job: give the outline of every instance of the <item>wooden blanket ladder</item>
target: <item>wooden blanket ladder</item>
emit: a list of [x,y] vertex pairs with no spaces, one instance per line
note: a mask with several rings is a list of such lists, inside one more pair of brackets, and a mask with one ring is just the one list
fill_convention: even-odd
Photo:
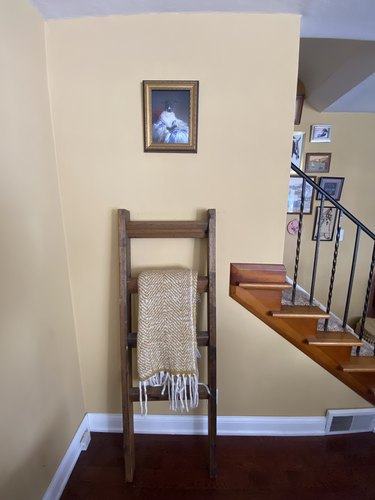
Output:
[[[137,278],[131,275],[131,238],[207,238],[207,276],[198,276],[198,293],[207,293],[207,331],[197,332],[197,345],[206,347],[208,373],[207,378],[208,393],[205,387],[199,386],[199,399],[208,399],[208,431],[209,453],[209,471],[211,479],[216,477],[216,436],[217,432],[216,383],[216,297],[215,228],[216,214],[214,209],[208,209],[206,221],[130,221],[130,211],[121,208],[118,213],[119,249],[120,298],[121,375],[122,383],[123,441],[125,469],[125,479],[128,483],[133,481],[135,466],[134,431],[133,403],[139,400],[139,387],[133,387],[132,360],[132,349],[137,347],[137,333],[132,332],[132,318],[131,295],[137,293]],[[157,387],[148,387],[148,402],[167,399],[167,394],[161,395],[161,389]]]

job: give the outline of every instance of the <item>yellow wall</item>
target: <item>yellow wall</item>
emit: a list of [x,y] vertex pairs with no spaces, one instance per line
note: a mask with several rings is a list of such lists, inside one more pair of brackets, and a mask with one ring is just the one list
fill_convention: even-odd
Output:
[[50,114],[45,55],[44,23],[28,0],[10,0],[1,2],[0,29],[0,170],[1,210],[0,355],[0,497],[4,499],[40,499],[48,486],[84,414],[82,393],[70,291]]
[[[371,113],[319,113],[307,104],[304,106],[301,123],[296,129],[305,132],[303,159],[307,152],[332,152],[330,169],[329,173],[317,175],[345,178],[340,203],[371,230],[375,231],[374,217],[375,207],[373,190],[375,177],[374,172],[375,144],[373,137],[375,126],[375,115]],[[344,238],[340,245],[339,256],[332,307],[333,311],[342,318],[345,305],[355,237],[355,226],[345,217],[343,221]],[[371,240],[363,233],[361,237],[354,285],[349,316],[350,323],[354,325],[362,313],[373,245]],[[304,217],[304,229],[300,262],[299,284],[310,290],[312,262],[315,245],[312,241],[313,224],[318,201],[314,200],[313,214]],[[322,303],[326,304],[333,254],[334,242],[323,242],[320,246],[319,269],[317,279],[316,296]],[[332,124],[332,141],[328,143],[310,143],[310,128],[312,124]],[[285,242],[285,261],[290,277],[293,273],[296,237],[286,233]],[[288,220],[299,217],[296,215],[288,215]]]
[[[165,14],[55,21],[47,23],[47,50],[57,150],[77,332],[86,408],[90,412],[120,412],[120,377],[116,211],[118,207],[130,209],[133,219],[194,219],[202,208],[217,208],[217,299],[219,415],[322,415],[327,408],[368,406],[362,400],[243,309],[228,296],[229,262],[282,262],[291,137],[293,126],[300,21],[296,16],[216,14]],[[143,152],[141,82],[145,79],[197,79],[200,83],[198,154],[152,154]],[[143,266],[177,264],[192,265],[194,250],[188,243],[136,241],[133,248],[133,264],[136,271]],[[165,406],[150,405],[155,413],[165,411]]]

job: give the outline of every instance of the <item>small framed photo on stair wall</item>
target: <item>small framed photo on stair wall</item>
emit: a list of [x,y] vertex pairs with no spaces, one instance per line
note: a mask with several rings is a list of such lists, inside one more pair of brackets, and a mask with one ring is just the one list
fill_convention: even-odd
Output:
[[323,207],[323,214],[320,218],[320,207],[316,207],[315,216],[313,237],[311,238],[315,241],[317,240],[318,228],[319,225],[320,241],[332,241],[337,217],[337,208],[329,206],[327,207]]
[[[343,177],[319,177],[319,186],[323,189],[333,198],[338,201],[340,200],[344,182],[345,178]],[[322,197],[321,193],[317,192],[316,199],[320,200]]]
[[[301,206],[303,179],[298,176],[291,176],[289,184],[288,203],[287,213],[292,214],[297,214],[300,212]],[[313,196],[313,189],[311,185],[305,182],[304,195],[304,201],[303,214],[312,214]],[[317,177],[310,177],[315,183]]]
[[330,169],[330,166],[332,153],[306,153],[305,162],[305,167],[304,169],[306,173],[328,173]]
[[[305,132],[294,132],[293,134],[292,147],[291,163],[297,167],[297,168],[301,168],[302,153],[304,137]],[[294,174],[293,170],[291,170],[291,174]]]
[[314,143],[315,142],[331,142],[332,126],[330,125],[312,125],[311,128],[310,142]]

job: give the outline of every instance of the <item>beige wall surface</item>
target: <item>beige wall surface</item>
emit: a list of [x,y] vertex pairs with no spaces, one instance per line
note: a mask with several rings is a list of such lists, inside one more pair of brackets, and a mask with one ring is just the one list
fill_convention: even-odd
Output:
[[[217,302],[219,415],[321,415],[327,408],[367,405],[362,400],[248,313],[228,296],[230,262],[282,262],[286,203],[296,87],[299,34],[299,18],[294,16],[218,14],[165,14],[55,21],[47,23],[47,51],[56,141],[73,297],[86,408],[90,412],[120,412],[120,374],[116,208],[128,208],[133,219],[193,219],[205,208],[217,208]],[[198,154],[160,154],[143,152],[142,98],[141,83],[145,79],[200,80]],[[133,266],[135,271],[148,266],[173,265],[194,265],[197,249],[187,242],[147,241],[133,243]],[[155,414],[167,409],[158,405],[149,405]]]
[[1,3],[0,28],[0,160],[1,212],[0,349],[0,498],[5,499],[40,499],[48,486],[84,414],[84,410],[63,231],[49,103],[45,54],[44,23],[28,0],[6,0]]
[[[319,113],[307,104],[304,106],[301,123],[296,130],[305,132],[302,168],[304,168],[305,153],[332,152],[330,171],[325,174],[316,174],[318,180],[320,176],[330,177],[345,177],[340,203],[373,232],[375,232],[375,200],[373,191],[375,178],[374,168],[375,148],[373,133],[375,126],[375,115],[370,113]],[[342,227],[344,231],[343,240],[340,244],[339,255],[334,288],[332,311],[342,318],[344,313],[355,239],[355,226],[344,216]],[[363,232],[360,241],[355,278],[349,312],[349,323],[354,326],[362,313],[370,266],[373,244],[371,239]],[[300,260],[299,284],[309,291],[311,280],[311,273],[315,244],[312,239],[316,207],[321,203],[314,199],[312,215],[304,216],[304,227]],[[316,292],[316,296],[322,303],[326,304],[335,242],[322,242],[320,246]],[[332,141],[328,143],[310,143],[310,129],[312,124],[332,124]],[[296,237],[289,235],[286,231],[284,259],[290,276],[293,276]],[[289,221],[298,215],[288,215]]]

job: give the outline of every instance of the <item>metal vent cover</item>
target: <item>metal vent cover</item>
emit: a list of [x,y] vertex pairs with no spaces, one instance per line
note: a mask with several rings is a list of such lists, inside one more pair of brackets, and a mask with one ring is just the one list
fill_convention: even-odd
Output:
[[325,430],[326,434],[337,434],[363,432],[371,432],[375,430],[375,409],[349,409],[347,410],[327,410],[326,419],[326,425]]

